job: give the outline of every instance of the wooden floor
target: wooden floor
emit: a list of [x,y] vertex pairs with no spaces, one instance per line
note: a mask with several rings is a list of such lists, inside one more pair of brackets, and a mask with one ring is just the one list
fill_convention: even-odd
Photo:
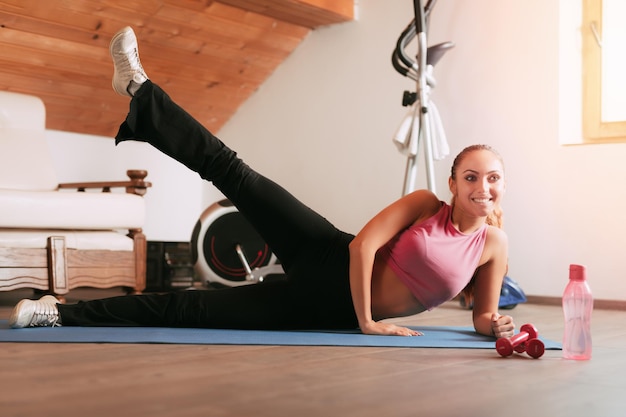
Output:
[[[320,347],[94,344],[36,344],[0,343],[0,413],[2,417],[35,416],[137,417],[142,416],[290,416],[359,417],[434,416],[471,417],[550,416],[621,417],[626,415],[626,311],[595,310],[593,320],[594,351],[592,360],[585,362],[562,360],[560,351],[549,351],[537,361],[524,355],[502,358],[493,350]],[[517,324],[534,323],[545,337],[560,342],[563,325],[561,309],[557,307],[523,304],[511,311]],[[471,325],[470,313],[451,302],[434,311],[403,320],[407,325]],[[12,306],[24,293],[0,294],[0,319],[7,319]],[[79,292],[81,298],[99,297],[103,292]]]

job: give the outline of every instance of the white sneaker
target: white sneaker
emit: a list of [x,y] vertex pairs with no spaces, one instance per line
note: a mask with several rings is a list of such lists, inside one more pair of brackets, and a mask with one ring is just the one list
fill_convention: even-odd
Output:
[[128,90],[131,86],[131,82],[135,83],[135,90],[148,79],[139,59],[137,41],[134,31],[131,27],[125,27],[116,33],[113,37],[110,43],[110,54],[113,60],[114,66],[114,73],[112,83],[113,89],[120,95],[130,96],[134,95]]
[[9,319],[9,325],[13,328],[38,327],[49,327],[62,326],[59,322],[60,317],[57,306],[59,302],[56,298],[50,295],[47,295],[38,300],[23,299],[15,307]]

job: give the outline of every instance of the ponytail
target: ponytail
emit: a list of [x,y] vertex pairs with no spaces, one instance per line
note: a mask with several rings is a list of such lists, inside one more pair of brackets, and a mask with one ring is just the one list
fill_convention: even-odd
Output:
[[486,223],[489,225],[502,229],[503,227],[503,213],[502,209],[498,206],[487,216]]

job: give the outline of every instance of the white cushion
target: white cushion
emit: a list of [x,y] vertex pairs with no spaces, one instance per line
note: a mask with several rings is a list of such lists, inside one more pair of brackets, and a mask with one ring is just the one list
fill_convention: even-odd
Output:
[[96,230],[142,228],[145,220],[145,200],[140,196],[124,193],[37,191],[0,190],[0,227],[16,228],[71,229]]
[[65,237],[66,249],[93,250],[108,250],[133,251],[133,240],[123,234],[112,231],[79,231],[57,230],[39,230],[12,229],[8,230],[0,230],[0,247],[42,249],[47,247],[47,239],[51,236],[61,236]]
[[54,190],[59,185],[45,134],[45,108],[43,102],[37,97],[22,94],[0,91],[0,188],[28,190]]
[[45,107],[43,101],[39,98],[35,96],[6,91],[0,91],[0,127],[6,128],[44,130],[45,128]]

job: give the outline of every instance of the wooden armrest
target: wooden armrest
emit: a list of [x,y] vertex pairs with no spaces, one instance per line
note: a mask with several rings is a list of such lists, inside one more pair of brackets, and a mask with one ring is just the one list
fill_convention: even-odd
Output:
[[148,174],[146,170],[128,170],[127,174],[131,180],[127,181],[90,182],[70,183],[63,183],[58,185],[58,189],[76,189],[80,192],[84,192],[86,189],[101,188],[103,192],[110,192],[112,187],[113,188],[125,187],[127,193],[143,196],[147,192],[147,188],[152,186],[151,182],[143,181]]

